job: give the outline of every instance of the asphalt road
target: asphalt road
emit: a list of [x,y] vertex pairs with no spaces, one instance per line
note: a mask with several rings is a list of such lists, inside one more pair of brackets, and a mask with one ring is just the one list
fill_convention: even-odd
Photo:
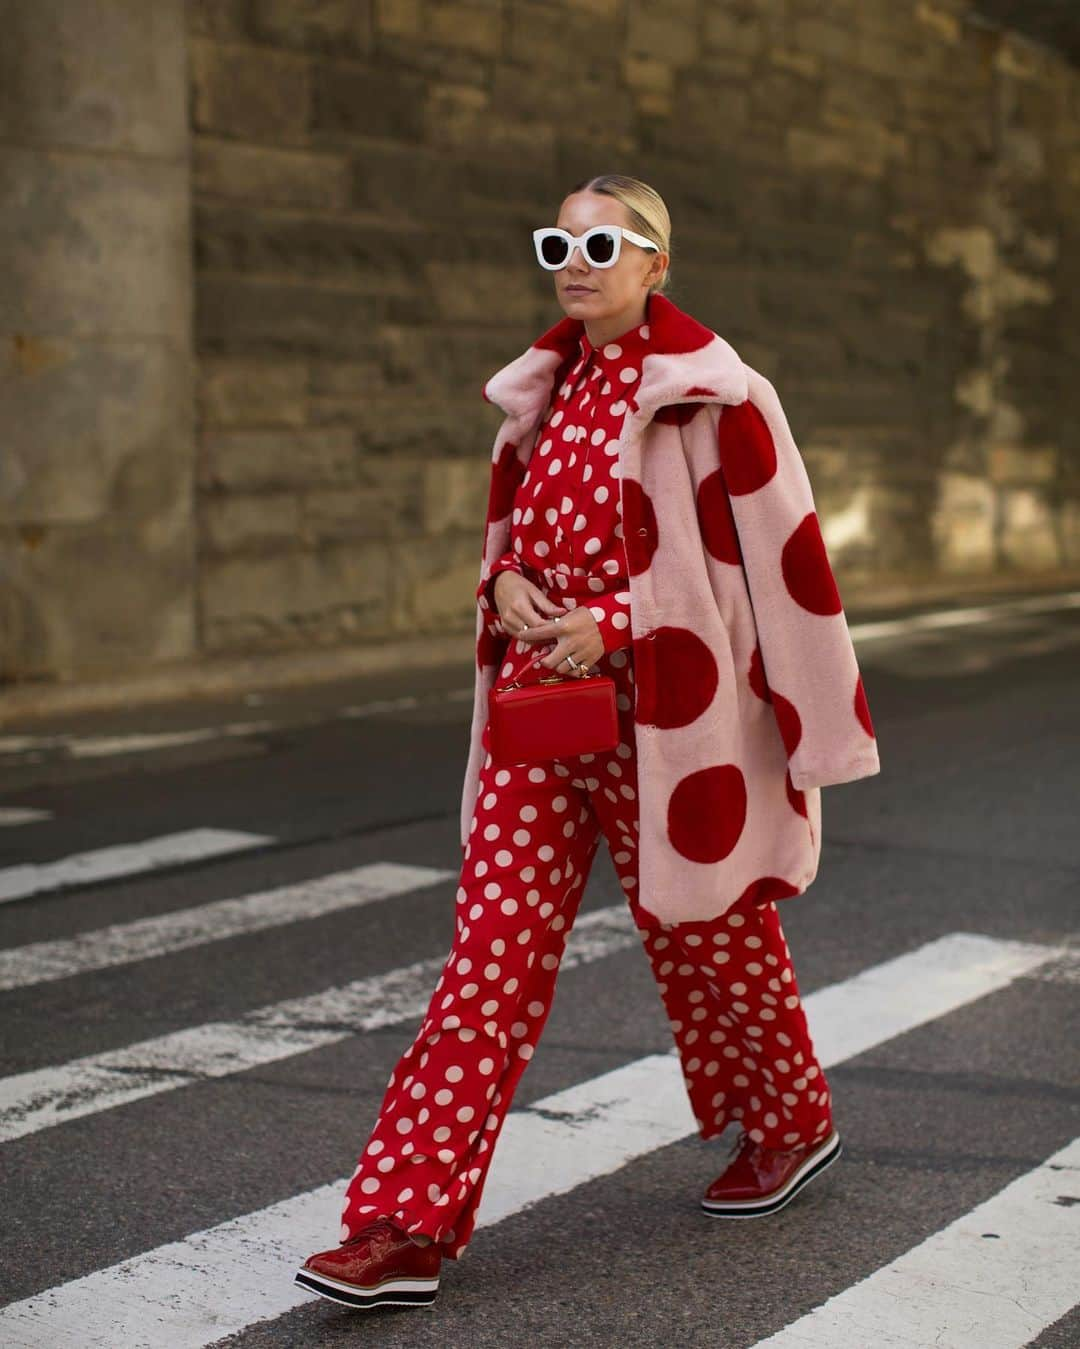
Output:
[[[368,1134],[391,1066],[410,1041],[451,935],[471,669],[452,668],[401,681],[378,680],[28,724],[0,729],[0,1145],[3,1198],[0,1345],[235,1345],[688,1346],[856,1349],[909,1346],[1080,1346],[1080,837],[1080,596],[852,624],[883,761],[881,776],[823,791],[824,855],[813,887],[779,906],[814,1034],[825,1045],[843,1157],[779,1214],[747,1223],[709,1220],[696,1201],[723,1163],[732,1137],[703,1144],[664,1106],[654,1141],[628,1129],[648,1101],[618,1094],[640,1061],[670,1049],[670,1034],[640,946],[618,914],[622,893],[601,845],[542,1042],[521,1083],[502,1143],[528,1174],[527,1196],[479,1227],[462,1261],[448,1262],[432,1309],[352,1313],[292,1289],[292,1269],[314,1246],[336,1244],[337,1191]],[[536,1154],[526,1131],[539,1117],[556,1119],[551,1153]],[[561,1124],[556,1102],[571,1088],[580,1102]]]

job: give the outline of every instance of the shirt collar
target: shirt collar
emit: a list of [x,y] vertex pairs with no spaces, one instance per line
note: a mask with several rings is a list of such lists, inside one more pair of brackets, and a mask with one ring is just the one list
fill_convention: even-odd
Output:
[[597,363],[607,366],[622,365],[628,361],[637,363],[639,368],[641,360],[650,352],[650,330],[647,307],[645,317],[640,324],[636,324],[620,335],[594,348],[583,328],[581,334],[578,347],[583,359],[588,359],[595,349]]

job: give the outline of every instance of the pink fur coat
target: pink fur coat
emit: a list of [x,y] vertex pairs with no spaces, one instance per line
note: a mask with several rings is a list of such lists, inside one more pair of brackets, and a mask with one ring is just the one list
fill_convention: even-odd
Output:
[[[640,816],[638,897],[645,909],[667,924],[715,918],[743,897],[759,904],[803,893],[817,873],[821,847],[821,787],[877,774],[880,769],[877,743],[847,623],[822,537],[808,476],[776,391],[767,378],[743,362],[730,344],[659,293],[647,302],[650,347],[635,400],[630,400],[619,439],[620,512],[629,576]],[[493,446],[490,493],[479,582],[510,545],[511,511],[551,394],[577,355],[582,321],[564,317],[485,383],[482,396],[505,412]],[[476,800],[488,696],[509,640],[487,632],[483,597],[477,608],[477,659],[470,747],[461,802],[461,845],[465,846]]]

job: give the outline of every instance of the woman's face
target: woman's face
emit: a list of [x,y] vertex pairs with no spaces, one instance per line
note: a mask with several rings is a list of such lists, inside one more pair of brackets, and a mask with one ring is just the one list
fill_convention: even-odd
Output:
[[[623,237],[617,263],[607,268],[594,268],[583,256],[580,247],[575,247],[565,267],[553,273],[558,300],[568,315],[589,322],[599,323],[642,308],[650,285],[662,275],[668,260],[668,254],[642,248]],[[556,224],[577,237],[598,223],[633,228],[628,211],[620,201],[605,194],[583,191],[568,196],[561,205]]]

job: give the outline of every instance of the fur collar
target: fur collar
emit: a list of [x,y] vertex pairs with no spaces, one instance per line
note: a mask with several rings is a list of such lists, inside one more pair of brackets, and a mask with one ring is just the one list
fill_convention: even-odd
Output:
[[[680,308],[659,291],[647,296],[646,319],[650,352],[642,362],[642,377],[631,407],[634,420],[648,421],[661,407],[683,403],[741,403],[749,396],[746,369],[734,348],[724,339]],[[492,375],[483,386],[483,399],[501,408],[508,416],[530,422],[539,420],[547,406],[555,378],[578,357],[585,322],[566,315],[516,358]]]

